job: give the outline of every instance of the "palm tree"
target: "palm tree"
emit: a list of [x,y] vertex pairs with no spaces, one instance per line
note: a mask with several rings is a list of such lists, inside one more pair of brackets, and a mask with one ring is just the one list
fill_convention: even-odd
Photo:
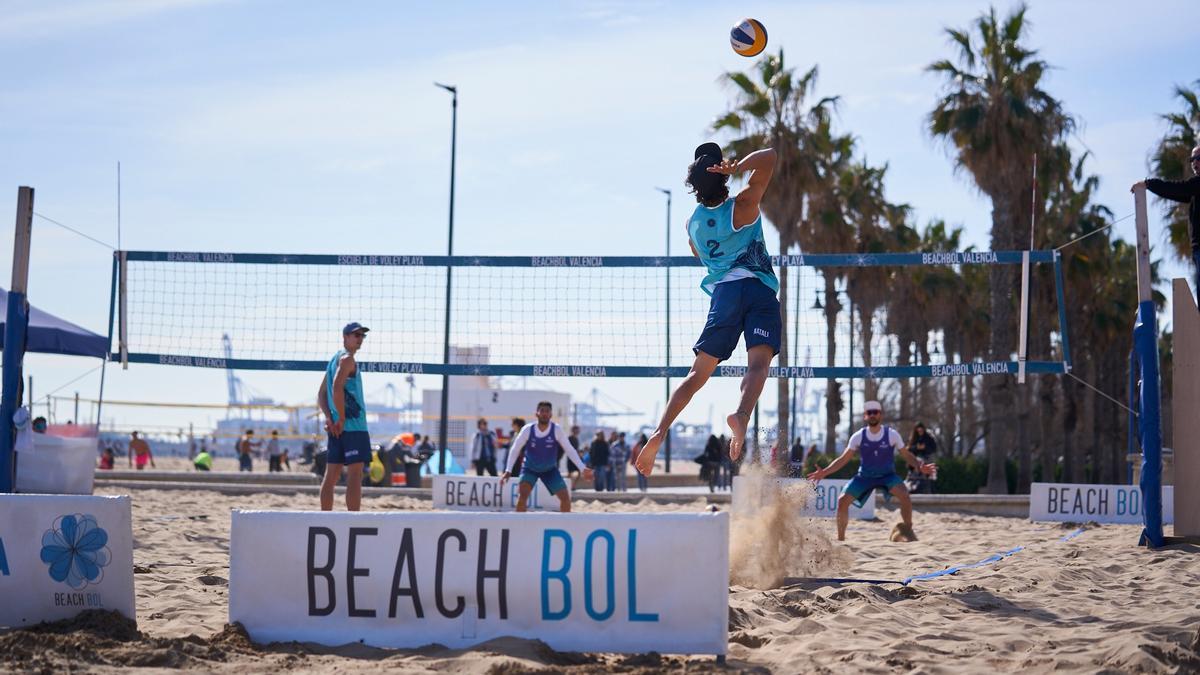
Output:
[[[1151,169],[1153,174],[1166,180],[1183,180],[1190,177],[1189,161],[1191,150],[1200,143],[1200,79],[1194,83],[1195,90],[1176,85],[1175,94],[1183,103],[1183,111],[1161,115],[1167,123],[1170,127],[1151,154]],[[1165,218],[1168,222],[1168,240],[1173,251],[1179,259],[1191,261],[1191,242],[1188,236],[1188,205],[1160,198]]]
[[[825,97],[808,106],[810,95],[817,83],[818,69],[814,66],[799,77],[786,66],[782,48],[777,55],[769,55],[759,61],[751,73],[727,72],[722,79],[736,91],[735,107],[713,122],[712,130],[731,132],[737,136],[726,145],[731,154],[740,156],[765,146],[774,147],[778,155],[774,184],[765,194],[761,204],[762,212],[779,233],[779,254],[786,255],[799,238],[807,199],[816,182],[815,165],[810,156],[812,142],[809,138],[817,127],[827,124],[837,97]],[[790,390],[787,378],[778,378],[778,441],[782,463],[787,459]],[[782,326],[788,326],[788,267],[782,264],[779,271]],[[783,332],[778,363],[782,366],[788,365],[789,352],[786,331]]]
[[[1024,208],[1030,201],[1032,156],[1050,147],[1073,128],[1073,120],[1063,110],[1059,102],[1039,87],[1048,65],[1021,43],[1026,34],[1026,6],[1020,5],[1001,21],[993,8],[975,20],[972,30],[947,29],[947,33],[958,52],[956,60],[938,60],[927,69],[944,77],[947,90],[928,117],[929,133],[945,142],[953,154],[957,168],[968,173],[976,186],[992,200],[992,249],[1009,251],[1020,247]],[[993,376],[989,381],[987,396],[989,419],[987,445],[989,461],[987,492],[1006,492],[1005,456],[1014,443],[1008,418],[1014,411],[1014,384],[1010,376]],[[1016,345],[1016,321],[1012,298],[1017,273],[1013,266],[997,265],[990,269],[990,358],[1008,362]]]
[[[834,134],[829,120],[824,120],[809,137],[809,156],[816,165],[816,184],[812,191],[808,217],[801,224],[798,239],[804,250],[815,253],[847,252],[854,246],[853,229],[846,219],[839,182],[853,161],[855,142],[852,136]],[[838,297],[837,282],[846,275],[846,268],[824,267],[820,269],[824,282],[824,311],[826,322],[826,366],[836,366],[836,344],[837,318],[842,308]],[[826,416],[825,453],[835,453],[838,426],[843,405],[840,384],[835,378],[827,378],[826,383]]]

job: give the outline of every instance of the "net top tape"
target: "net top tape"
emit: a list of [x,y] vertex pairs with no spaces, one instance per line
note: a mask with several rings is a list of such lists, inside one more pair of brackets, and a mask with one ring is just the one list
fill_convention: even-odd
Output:
[[[701,267],[700,259],[690,256],[481,256],[338,254],[282,254],[169,251],[124,251],[125,260],[135,262],[249,264],[393,267],[506,267],[529,268],[539,267],[580,268],[628,267]],[[951,252],[849,254],[811,254],[772,256],[772,264],[777,267],[845,267],[1021,264],[1025,251],[956,251]],[[1056,252],[1052,250],[1028,251],[1031,263],[1046,263],[1055,261]]]

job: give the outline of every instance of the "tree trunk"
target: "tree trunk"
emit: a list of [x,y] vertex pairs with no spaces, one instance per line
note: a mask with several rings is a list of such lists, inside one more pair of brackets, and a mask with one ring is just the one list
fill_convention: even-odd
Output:
[[1050,483],[1057,482],[1056,471],[1059,456],[1061,452],[1061,445],[1058,441],[1058,436],[1054,433],[1056,412],[1059,408],[1055,403],[1055,395],[1058,377],[1051,374],[1046,374],[1039,377],[1038,399],[1039,403],[1038,410],[1040,429],[1039,453],[1042,471],[1041,481]]
[[[1093,388],[1085,387],[1082,392],[1081,418],[1079,428],[1079,437],[1082,443],[1082,477],[1085,482],[1094,483],[1098,480],[1098,455],[1095,441],[1096,421],[1096,396]],[[1093,383],[1097,381],[1097,375],[1095,358],[1089,358],[1084,361],[1084,378],[1086,382]]]
[[[788,465],[789,459],[790,382],[789,377],[778,377],[777,381],[778,401],[778,425],[776,439],[778,451],[777,455],[776,470],[783,473]],[[781,323],[780,348],[777,365],[781,367],[789,366],[788,323],[788,267],[781,264],[779,272],[780,289],[779,294]],[[780,255],[787,255],[791,243],[780,233]]]
[[[904,420],[912,419],[911,382],[910,378],[904,377],[898,378],[899,386],[899,419]],[[903,337],[899,337],[899,364],[904,366],[911,365],[911,346],[909,340]]]
[[[1015,426],[1014,411],[1014,383],[1011,375],[990,375],[987,382],[987,411],[986,418],[988,469],[986,492],[990,494],[1003,494],[1007,492],[1005,462],[1014,445],[1013,430]],[[1012,296],[1017,279],[1015,267],[1011,265],[993,265],[990,270],[990,327],[989,356],[992,361],[1009,361],[1015,347],[1016,327]],[[1005,250],[1010,248],[1014,226],[1013,216],[1015,212],[1006,195],[993,196],[992,250]]]
[[[873,354],[872,347],[873,333],[872,316],[874,312],[871,307],[859,304],[859,320],[861,343],[860,351],[862,355],[864,367],[870,369],[873,365]],[[875,378],[865,378],[863,400],[879,400],[879,381]]]
[[[832,269],[825,269],[824,273],[825,291],[825,311],[827,336],[827,366],[832,367],[836,365],[836,320],[840,305],[837,297],[835,283],[836,277]],[[837,428],[840,421],[840,413],[843,407],[839,382],[831,377],[826,383],[826,428],[825,453],[831,455],[836,453]]]
[[1019,407],[1017,437],[1018,451],[1018,469],[1016,494],[1029,494],[1032,477],[1032,455],[1030,427],[1031,423],[1030,409],[1033,394],[1032,389],[1034,385],[1032,379],[1027,378],[1026,384],[1021,386],[1019,394]]
[[957,432],[956,426],[956,412],[958,408],[955,402],[955,390],[958,385],[957,377],[944,378],[945,386],[944,400],[939,428],[940,442],[943,453],[953,455],[953,449],[952,444]]
[[1078,445],[1076,441],[1076,432],[1078,425],[1078,410],[1077,399],[1079,387],[1072,378],[1063,378],[1061,382],[1063,393],[1062,399],[1063,403],[1062,408],[1063,453],[1064,459],[1063,476],[1064,482],[1075,483],[1083,483],[1082,463],[1079,456]]

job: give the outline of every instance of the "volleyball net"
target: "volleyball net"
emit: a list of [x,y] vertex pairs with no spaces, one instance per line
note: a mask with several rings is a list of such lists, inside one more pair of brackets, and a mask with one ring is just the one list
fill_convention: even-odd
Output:
[[[363,371],[480,376],[682,377],[693,360],[692,347],[706,321],[709,297],[699,288],[704,269],[695,257],[309,255],[144,251],[119,251],[114,258],[113,311],[117,342],[112,359],[132,363],[254,370],[324,370],[330,355],[341,346],[341,326],[355,320],[372,329],[358,361]],[[773,377],[826,378],[882,378],[1066,372],[1069,362],[1060,259],[1055,251],[963,252],[792,255],[773,257],[777,274],[786,268],[786,326],[789,359],[773,367]],[[1030,297],[1048,297],[1056,307],[1033,323],[1042,333],[1013,347],[1013,360],[986,361],[987,303],[978,301],[980,287],[986,298],[989,266],[1021,266],[1024,285],[1010,294],[1023,319],[1029,315]],[[747,360],[740,349],[714,375],[741,376]],[[454,346],[450,363],[444,363],[447,275],[451,275],[449,343]]]

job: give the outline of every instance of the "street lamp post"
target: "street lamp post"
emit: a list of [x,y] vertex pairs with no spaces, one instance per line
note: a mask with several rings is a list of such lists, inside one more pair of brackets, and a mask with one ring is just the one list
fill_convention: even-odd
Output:
[[[671,291],[670,282],[670,220],[672,194],[670,190],[659,187],[655,189],[666,195],[666,250],[667,262],[665,266],[666,274],[666,303],[665,326],[665,366],[668,370],[665,380],[665,405],[669,405],[671,395],[669,370],[670,366],[670,296]],[[671,473],[671,431],[669,426],[666,431],[665,446],[665,473]]]
[[[440,407],[438,462],[438,474],[446,474],[446,452],[448,444],[448,391],[449,381],[448,366],[450,362],[450,336],[452,268],[448,260],[447,267],[444,329],[443,365],[447,368],[443,371]],[[448,242],[448,257],[453,257],[453,243],[455,187],[457,96],[457,87],[434,82],[436,86],[449,92],[452,96],[452,130]]]

